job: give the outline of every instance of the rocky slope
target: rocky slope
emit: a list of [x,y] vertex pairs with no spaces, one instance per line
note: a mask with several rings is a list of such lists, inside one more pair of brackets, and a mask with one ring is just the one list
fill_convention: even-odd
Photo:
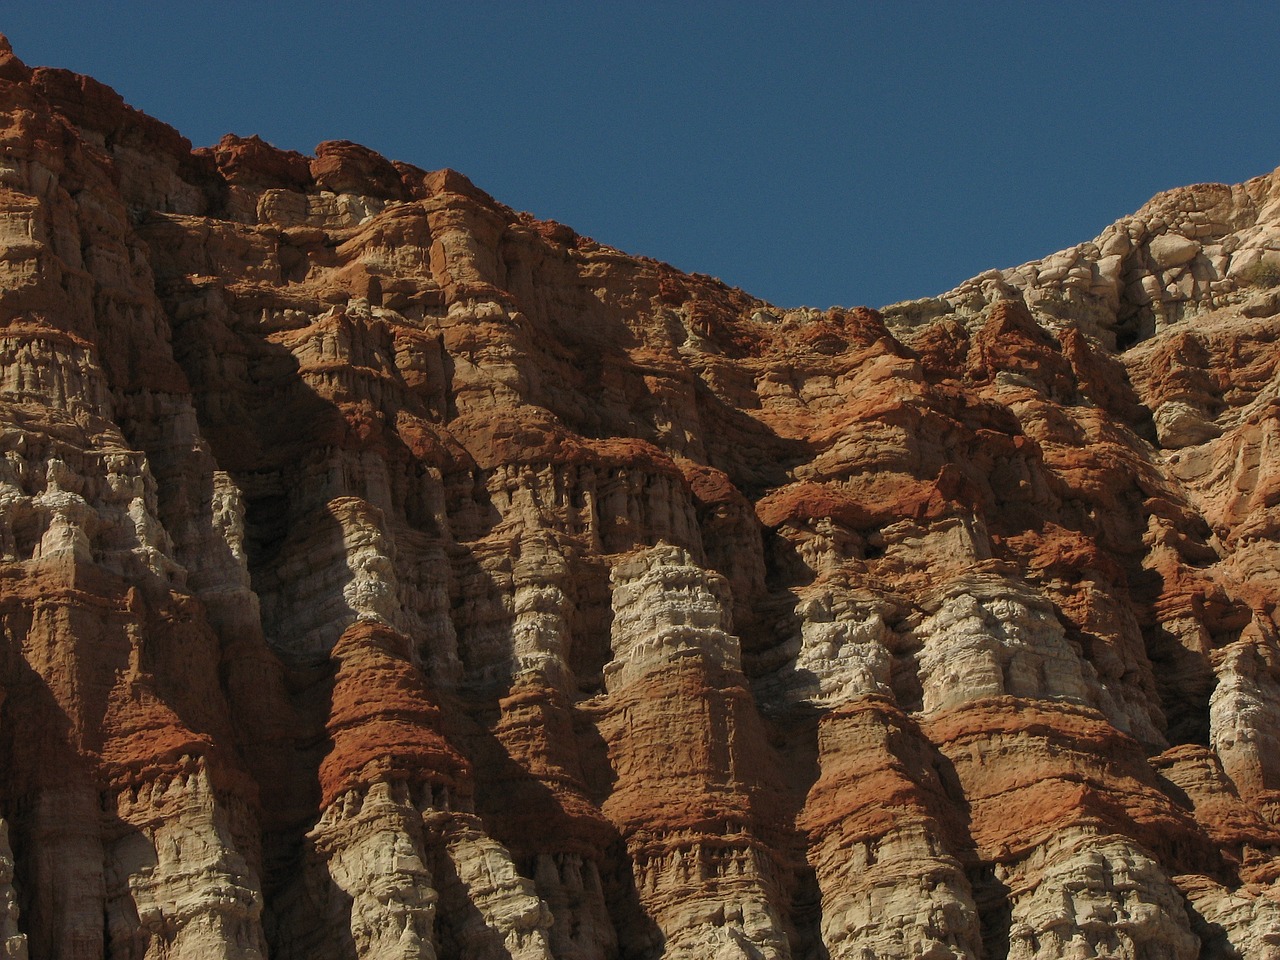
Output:
[[0,61],[0,868],[0,947],[4,956],[90,960],[433,958],[806,960],[1280,957],[1280,175],[1166,193],[1090,242],[1041,261],[979,277],[940,297],[875,310],[778,310],[705,276],[685,275],[504,207],[452,171],[427,173],[346,142],[325,143],[309,158],[236,136],[200,151],[90,78],[22,65],[5,46]]

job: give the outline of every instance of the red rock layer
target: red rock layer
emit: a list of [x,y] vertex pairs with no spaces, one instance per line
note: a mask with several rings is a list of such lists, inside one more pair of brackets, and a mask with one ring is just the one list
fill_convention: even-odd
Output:
[[470,778],[468,765],[441,733],[441,714],[419,672],[407,658],[406,639],[379,624],[362,622],[347,629],[330,652],[337,666],[326,729],[332,744],[319,769],[322,806],[327,806],[346,790],[358,790],[378,781],[411,781],[415,787],[429,787],[433,800],[443,801],[443,794],[465,795]]

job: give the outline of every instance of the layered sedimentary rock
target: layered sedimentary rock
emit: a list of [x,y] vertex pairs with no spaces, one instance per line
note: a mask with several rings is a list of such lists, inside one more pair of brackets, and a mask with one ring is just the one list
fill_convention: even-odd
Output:
[[[663,544],[632,556],[613,569],[613,659],[604,667],[608,714],[600,722],[616,780],[603,811],[617,824],[629,854],[639,903],[657,933],[653,947],[669,957],[790,958],[782,904],[779,798],[765,732],[747,689],[737,637],[729,633],[727,584],[720,575],[701,569],[684,549]],[[643,944],[642,932],[624,927],[622,938],[632,948]]]
[[340,140],[304,156],[236,135],[201,150],[89,78],[23,64],[4,46],[0,69],[0,951],[35,958],[448,958],[877,960],[882,959],[1280,957],[1280,176],[1170,191],[1081,246],[882,310],[780,310],[711,279],[623,253],[499,203],[452,170],[428,172]]

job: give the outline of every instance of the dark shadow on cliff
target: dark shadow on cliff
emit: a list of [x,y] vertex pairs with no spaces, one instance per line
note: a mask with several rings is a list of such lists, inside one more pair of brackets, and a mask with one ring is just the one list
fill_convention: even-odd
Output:
[[[287,891],[302,877],[307,851],[306,834],[320,812],[319,764],[331,746],[324,726],[330,710],[334,667],[323,652],[307,653],[295,645],[287,599],[291,588],[276,569],[298,542],[341,543],[343,530],[324,508],[326,453],[341,441],[347,424],[338,407],[318,396],[300,377],[298,361],[285,346],[268,339],[265,331],[247,326],[229,310],[191,310],[188,304],[205,302],[210,293],[182,278],[160,278],[156,284],[173,329],[174,356],[189,380],[201,435],[209,445],[216,467],[229,473],[243,496],[245,548],[252,590],[261,601],[261,618],[249,610],[223,606],[213,623],[223,642],[222,682],[236,723],[240,755],[259,789],[265,929],[278,931],[271,944],[273,955],[287,956],[288,931],[280,932],[276,912],[283,898],[305,903]],[[199,490],[189,480],[173,492],[162,489],[162,514],[179,514],[192,504],[166,501],[176,494],[195,501],[197,521],[214,527],[212,477],[204,477]],[[328,593],[308,598],[303,610],[331,610],[343,603],[342,590],[350,575],[327,585]],[[215,549],[228,550],[220,536],[209,537]],[[340,492],[342,481],[340,465],[332,479]],[[225,553],[219,560],[233,565],[239,562]]]
[[475,905],[467,886],[461,878],[442,841],[429,845],[432,855],[429,865],[433,880],[440,897],[437,905],[435,928],[441,958],[457,958],[481,956],[495,960],[512,960],[512,955],[497,931],[489,927],[483,914]]
[[[149,948],[156,929],[145,930],[138,916],[139,897],[130,880],[154,875],[158,862],[155,836],[120,818],[117,803],[147,804],[149,794],[191,773],[185,758],[121,758],[119,741],[107,746],[120,715],[109,716],[122,677],[147,664],[146,646],[165,642],[146,630],[153,596],[120,602],[133,585],[90,564],[77,562],[69,572],[68,620],[94,623],[103,633],[67,647],[50,637],[51,647],[42,651],[55,665],[53,681],[75,679],[63,693],[71,702],[61,702],[47,679],[30,664],[32,619],[10,610],[5,631],[0,665],[0,812],[9,822],[19,931],[26,935],[31,957],[65,956],[97,941],[106,956],[139,956]],[[140,591],[167,595],[167,584],[145,574]],[[138,676],[149,694],[159,694],[155,676]],[[181,733],[208,733],[194,722]],[[229,825],[215,815],[214,828],[221,831]],[[191,755],[199,754],[198,737],[192,736]],[[202,758],[213,767],[218,759],[205,753]],[[224,786],[210,770],[215,791]],[[171,706],[180,722],[181,701]],[[131,769],[134,762],[145,772],[140,777]]]
[[[5,696],[0,712],[0,813],[7,819],[14,866],[13,884],[19,913],[18,929],[28,937],[31,956],[54,956],[59,948],[60,930],[70,922],[58,886],[66,880],[44,875],[40,867],[57,859],[57,840],[47,823],[41,823],[40,808],[46,803],[68,805],[66,794],[79,794],[90,812],[100,810],[98,781],[90,765],[72,746],[72,724],[40,675],[23,658],[21,646],[32,623],[28,620],[21,636],[5,636],[3,687]],[[78,824],[100,855],[96,880],[101,881],[106,866],[100,827],[95,818]],[[73,849],[72,856],[79,862],[85,851]]]
[[784,795],[787,827],[783,834],[782,851],[788,873],[786,881],[792,956],[797,960],[828,960],[829,955],[822,937],[822,894],[815,869],[807,860],[808,840],[795,825],[803,815],[809,791],[820,775],[818,751],[818,728],[823,710],[802,702],[793,702],[783,705],[765,704],[760,712],[771,747],[780,765],[780,779],[789,787]]
[[[575,699],[582,691],[560,691],[543,676],[518,676],[515,658],[514,613],[508,609],[509,621],[497,626],[504,642],[490,648],[491,663],[463,650],[463,682],[445,715],[447,735],[471,761],[475,770],[475,808],[490,836],[508,848],[522,877],[544,897],[553,892],[539,888],[538,858],[579,855],[595,864],[601,879],[607,916],[599,919],[611,924],[618,938],[618,955],[629,959],[650,956],[649,945],[662,943],[661,933],[641,905],[634,884],[631,857],[615,826],[600,811],[616,780],[595,708],[585,709]],[[609,656],[608,567],[570,555],[559,583],[569,591],[564,659],[596,676]],[[474,553],[469,552],[466,598],[490,603],[492,610],[504,609],[503,596],[518,589],[504,563],[501,572],[489,572]],[[576,936],[552,926],[551,938]],[[472,614],[454,616],[455,622],[468,622]],[[558,924],[576,922],[560,916]]]
[[818,675],[796,667],[797,646],[784,662],[775,663],[776,651],[799,641],[802,621],[796,612],[797,589],[813,580],[813,573],[800,559],[795,547],[774,531],[761,529],[765,566],[764,594],[752,599],[753,617],[740,634],[744,674],[761,720],[780,786],[781,816],[776,841],[784,875],[780,877],[792,956],[797,960],[828,960],[829,955],[822,937],[822,896],[816,873],[807,856],[809,840],[798,826],[812,788],[820,776],[818,732],[823,709],[794,694],[799,689],[817,689]]

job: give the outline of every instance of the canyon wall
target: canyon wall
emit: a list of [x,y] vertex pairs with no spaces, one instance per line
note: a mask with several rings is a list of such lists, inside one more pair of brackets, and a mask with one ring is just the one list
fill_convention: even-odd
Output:
[[408,960],[907,960],[1280,958],[1280,176],[1169,191],[1077,248],[884,309],[778,309],[710,278],[623,253],[497,202],[455,171],[420,171],[347,141],[322,143],[310,158],[236,135],[201,150],[88,77],[25,65],[3,44],[0,64],[0,954],[37,960]]

